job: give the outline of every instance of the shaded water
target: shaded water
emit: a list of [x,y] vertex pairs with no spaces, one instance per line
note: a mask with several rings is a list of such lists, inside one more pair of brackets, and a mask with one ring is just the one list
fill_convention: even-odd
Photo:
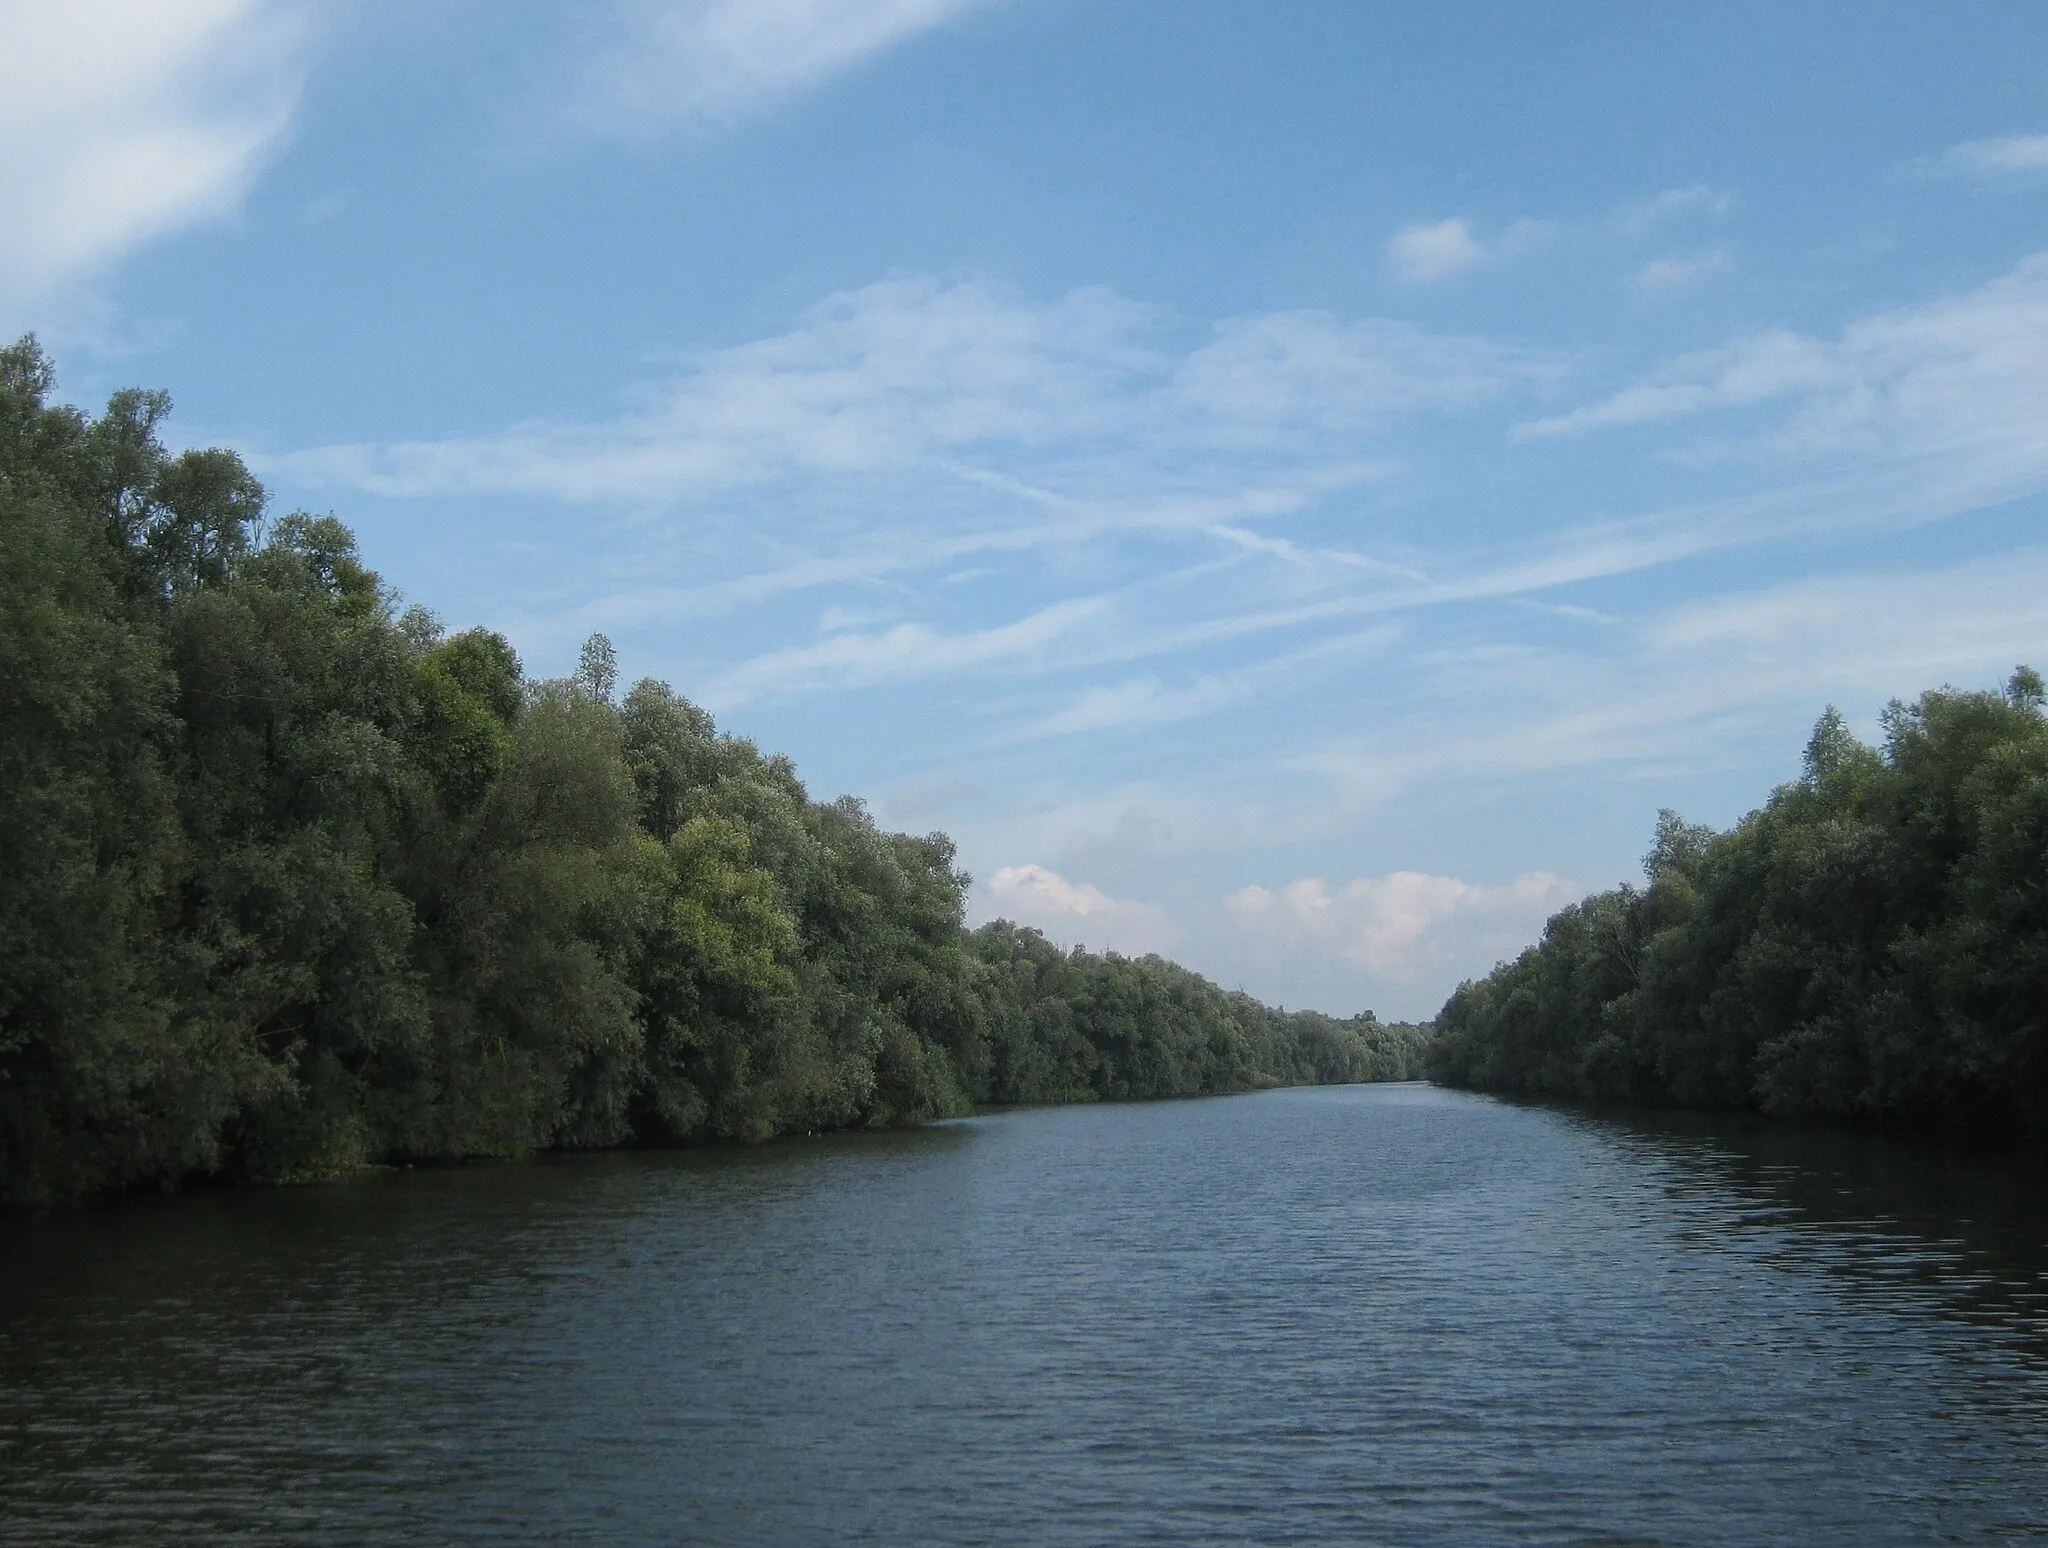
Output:
[[907,1544],[2048,1541],[2048,1181],[2039,1163],[1722,1120],[1588,1118],[1410,1086],[1326,1088],[1196,1102],[1010,1112],[898,1135],[856,1136],[721,1154],[637,1154],[394,1174],[323,1188],[197,1196],[69,1218],[0,1221],[0,1543]]

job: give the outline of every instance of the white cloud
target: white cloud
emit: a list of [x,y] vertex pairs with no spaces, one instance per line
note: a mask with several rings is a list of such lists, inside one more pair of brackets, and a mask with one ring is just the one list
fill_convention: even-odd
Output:
[[7,238],[0,256],[0,310],[27,319],[54,295],[149,240],[232,212],[287,129],[303,79],[305,30],[302,8],[260,0],[17,0],[8,7],[0,56],[0,208],[6,211]]
[[979,912],[988,917],[1005,917],[1038,928],[1059,943],[1083,943],[1096,950],[1112,950],[1135,956],[1168,950],[1179,936],[1164,911],[1155,905],[1113,899],[1092,884],[1072,881],[1037,863],[1002,867],[991,876]]
[[1326,313],[1301,311],[1228,319],[1175,369],[1172,383],[1157,407],[1170,424],[1191,414],[1199,433],[1216,445],[1262,445],[1371,431],[1400,416],[1468,407],[1499,395],[1507,386],[1552,374],[1555,367],[1534,356],[1482,338],[1429,333],[1405,323],[1383,319],[1342,319]]
[[1747,407],[1795,393],[1847,386],[1849,374],[1837,351],[1820,342],[1782,329],[1756,333],[1725,347],[1684,356],[1650,378],[1596,403],[1556,417],[1530,422],[1515,428],[1518,438],[1541,438],[1684,418],[1710,411]]
[[1722,217],[1734,210],[1736,199],[1733,193],[1703,183],[1664,190],[1653,196],[1623,206],[1610,217],[1609,225],[1617,234],[1638,239],[1668,222],[1690,216]]
[[[1000,813],[984,808],[957,828],[970,854],[1048,854],[1068,877],[1112,864],[1120,875],[1157,875],[1162,864],[1244,873],[1260,853],[1306,845],[1326,849],[1399,833],[1419,865],[1346,883],[1315,879],[1236,892],[1222,908],[1170,894],[1160,923],[1178,929],[1177,955],[1225,983],[1245,982],[1264,997],[1343,1010],[1369,1004],[1404,1015],[1429,1015],[1453,983],[1528,944],[1546,916],[1581,891],[1547,873],[1560,838],[1552,832],[1513,881],[1479,881],[1428,861],[1458,840],[1405,818],[1406,802],[1446,788],[1491,789],[1510,804],[1535,779],[1557,789],[1559,773],[1639,810],[1643,834],[1665,790],[1741,770],[1734,794],[1746,806],[1796,769],[1797,746],[1823,703],[1832,700],[1865,724],[1888,697],[1942,681],[1993,687],[2019,663],[2048,655],[2048,552],[2033,547],[1949,567],[1810,579],[1762,591],[1689,602],[1542,643],[1482,637],[1461,648],[1413,650],[1360,699],[1366,726],[1316,748],[1314,738],[1338,733],[1345,720],[1305,722],[1310,751],[1285,733],[1286,716],[1266,719],[1260,779],[1246,782],[1244,770],[1145,763],[1148,782],[1102,790],[1099,771],[1118,755],[1108,747],[1091,759],[1085,792]],[[1127,697],[1106,708],[1143,717],[1184,691],[1152,679],[1122,686]],[[1143,848],[1100,844],[1137,807],[1155,838]],[[1726,822],[1742,807],[1693,813]],[[1059,917],[1042,909],[1033,919],[1051,929]]]
[[1431,224],[1417,224],[1402,229],[1385,243],[1382,254],[1390,274],[1406,284],[1429,284],[1533,249],[1556,237],[1559,228],[1552,222],[1525,219],[1515,222],[1490,243],[1477,238],[1467,217],[1455,217]]
[[[675,487],[677,544],[694,544],[690,587],[637,584],[576,614],[564,636],[731,610],[801,587],[853,585],[888,595],[880,617],[701,673],[713,703],[965,676],[1079,674],[1057,702],[978,702],[989,746],[1176,724],[1295,691],[1290,671],[1363,617],[1424,614],[1490,598],[1521,598],[1788,535],[1930,522],[2048,486],[2048,429],[2030,409],[2048,393],[2048,256],[1966,294],[1853,322],[1833,339],[1775,330],[1682,358],[1612,397],[1520,430],[1524,439],[1745,411],[1716,454],[1750,490],[1455,553],[1410,547],[1380,559],[1370,524],[1351,526],[1361,552],[1268,530],[1280,518],[1315,520],[1317,503],[1370,488],[1355,462],[1361,439],[1409,412],[1450,412],[1540,379],[1549,365],[1495,345],[1304,313],[1232,321],[1192,348],[1166,349],[1148,312],[1100,292],[1033,304],[971,282],[895,281],[832,300],[810,328],[705,355],[640,416],[576,432],[589,441],[536,477],[538,487],[591,498],[653,492],[631,469],[639,456],[675,467],[707,459]],[[1607,761],[1670,756],[1671,738],[1593,717],[1559,720],[1501,754],[1553,767],[1570,763],[1576,735]],[[1020,594],[949,602],[927,578],[980,554],[1019,574],[1025,553],[1045,565]],[[490,470],[519,431],[496,442],[457,443],[456,476],[400,490],[517,487],[532,469]],[[1100,674],[1106,664],[1167,659],[1285,630],[1299,633],[1277,657]],[[1409,783],[1407,764],[1376,753],[1342,776],[1359,793]],[[847,546],[826,520],[855,503],[890,513]],[[720,512],[746,480],[773,485],[736,519]],[[1113,575],[1088,567],[1118,542],[1134,564]],[[729,445],[700,444],[704,424],[738,426]],[[1225,495],[1182,493],[1191,469]],[[1168,560],[1164,544],[1199,545],[1194,561]],[[1479,748],[1469,770],[1484,775],[1493,754]]]
[[[1795,745],[1784,728],[1803,728],[1829,699],[1853,713],[1871,713],[1890,696],[1946,681],[1966,686],[1995,686],[2018,664],[2048,657],[2048,551],[2034,547],[1943,568],[1816,578],[1678,605],[1578,647],[1481,652],[1408,662],[1427,702],[1449,707],[1441,714],[1409,713],[1398,735],[1339,741],[1298,759],[1295,766],[1324,780],[1342,805],[1365,810],[1446,779],[1509,781],[1561,770],[1698,769],[1726,757],[1747,757],[1761,735],[1788,774]],[[1479,696],[1491,707],[1482,725],[1464,708]]]
[[763,482],[918,472],[951,487],[971,473],[958,460],[1018,453],[1112,475],[1087,481],[1096,490],[1141,471],[1170,486],[1184,484],[1188,454],[1257,454],[1357,466],[1357,439],[1409,414],[1461,410],[1556,372],[1547,358],[1480,338],[1427,333],[1402,323],[1298,311],[1225,320],[1192,350],[1166,349],[1162,315],[1102,289],[1083,289],[1041,303],[977,280],[900,277],[826,298],[783,334],[696,355],[678,378],[643,394],[640,407],[608,423],[521,425],[482,439],[325,447],[270,459],[264,465],[288,476],[391,495],[526,493],[579,502],[615,500],[670,507]]
[[636,138],[673,128],[723,126],[744,120],[980,5],[985,0],[623,0],[612,9],[606,36],[582,67],[564,112],[574,131],[594,136]]
[[[1099,792],[1000,818],[982,812],[965,829],[971,852],[1056,854],[1068,875],[1108,862],[1125,875],[1156,871],[1155,849],[1179,866],[1242,869],[1262,851],[1395,831],[1403,797],[1455,785],[1497,786],[1506,801],[1532,778],[1577,770],[1588,786],[1640,809],[1642,833],[1669,783],[1742,769],[1737,795],[1747,805],[1796,770],[1797,746],[1822,704],[1832,700],[1865,725],[1890,695],[1945,681],[1985,688],[2048,651],[2048,550],[2030,548],[1946,568],[1811,579],[1761,591],[1683,604],[1551,647],[1496,645],[1410,653],[1401,666],[1404,695],[1376,701],[1371,731],[1304,757],[1270,746],[1275,772],[1315,775],[1318,788],[1246,786],[1222,775],[1187,773],[1177,782]],[[1583,890],[1538,868],[1497,884],[1416,868],[1339,883],[1313,878],[1232,893],[1222,909],[1176,899],[1160,921],[1178,928],[1181,958],[1225,982],[1247,982],[1266,998],[1343,1009],[1367,1003],[1405,1015],[1429,1015],[1452,984],[1533,941],[1544,917]],[[1149,843],[1119,847],[1099,842],[1136,807],[1146,812]],[[1440,851],[1447,837],[1422,827],[1403,842]],[[1742,806],[1697,814],[1728,821]]]
[[[1382,259],[1389,275],[1409,285],[1429,285],[1528,253],[1564,238],[1581,247],[1598,233],[1583,223],[1563,227],[1554,221],[1521,219],[1490,237],[1483,235],[1468,216],[1406,226],[1383,244]],[[1669,189],[1617,209],[1605,222],[1606,234],[1636,242],[1673,223],[1723,218],[1736,206],[1734,193],[1702,184]],[[1729,262],[1724,252],[1688,257],[1671,257],[1649,263],[1636,276],[1637,288],[1646,292],[1666,292],[1693,283]]]
[[1170,688],[1153,675],[1115,683],[1093,685],[1082,690],[1068,706],[1025,730],[1024,735],[1070,735],[1106,730],[1135,730],[1194,716],[1242,698],[1244,690],[1224,679],[1212,676],[1182,688]]
[[[1335,551],[1301,553],[1283,541],[1259,538],[1231,525],[1235,521],[1273,518],[1299,510],[1310,494],[1367,483],[1375,470],[1341,470],[1335,479],[1302,478],[1296,490],[1257,489],[1214,498],[1168,496],[1147,500],[1093,502],[1051,497],[1008,480],[948,467],[945,474],[1054,508],[1061,515],[1037,521],[968,520],[904,522],[818,540],[813,552],[792,557],[781,544],[770,550],[766,566],[689,584],[665,584],[641,579],[641,563],[629,588],[594,597],[574,611],[528,622],[560,643],[574,645],[594,629],[624,628],[657,620],[679,622],[727,615],[799,592],[834,587],[883,588],[898,593],[911,575],[928,599],[947,589],[998,575],[1016,556],[1086,544],[1114,533],[1215,542],[1293,554],[1297,561],[1333,569],[1418,576],[1360,555]],[[831,628],[849,628],[901,618],[905,610],[900,601],[883,611],[870,606],[832,616]],[[735,530],[701,520],[714,534],[698,553],[734,560]],[[802,499],[778,490],[777,513],[786,516]],[[915,492],[897,489],[897,514],[916,505]],[[961,569],[948,568],[970,555],[998,562]],[[1130,659],[1146,651],[1112,650],[1100,659]],[[937,666],[945,659],[941,649],[919,658]],[[1115,598],[1103,597],[1096,604],[1109,610]],[[1170,586],[1176,576],[1170,571],[1159,580]]]
[[864,686],[972,668],[1041,652],[1085,623],[1100,620],[1107,609],[1100,599],[1085,598],[1058,603],[1013,622],[966,634],[947,634],[918,623],[902,623],[872,634],[854,631],[832,634],[817,643],[767,653],[749,660],[716,680],[705,693],[706,703],[720,709],[766,694]]
[[[399,493],[507,491],[662,501],[689,516],[663,527],[664,565],[693,573],[690,586],[650,584],[641,561],[632,586],[548,621],[563,638],[752,607],[796,588],[859,586],[872,622],[841,614],[832,633],[723,663],[696,678],[713,703],[946,678],[1086,674],[1057,702],[981,704],[991,745],[1175,724],[1294,691],[1292,664],[1311,659],[1359,619],[1537,594],[1793,533],[1930,522],[2048,485],[2048,429],[2029,410],[2048,390],[2048,256],[1962,296],[1854,322],[1833,340],[1778,329],[1680,359],[1610,398],[1519,430],[1523,439],[1750,410],[1722,454],[1772,469],[1751,491],[1451,554],[1410,547],[1380,558],[1371,526],[1353,526],[1363,552],[1269,530],[1386,475],[1357,463],[1362,442],[1410,413],[1459,411],[1543,379],[1551,364],[1489,343],[1307,313],[1231,320],[1191,348],[1168,349],[1154,313],[1099,291],[1032,303],[972,281],[897,280],[831,299],[790,333],[709,353],[621,421],[418,448],[312,453],[300,467],[362,457],[371,483]],[[1047,568],[1018,596],[949,601],[929,579],[978,555],[1018,574],[1027,554]],[[1294,630],[1290,651],[1270,659],[1098,675],[1104,665],[1169,657]],[[1110,574],[1087,567],[1117,544],[1141,567]],[[888,511],[887,526],[836,526],[853,506]],[[1387,761],[1376,757],[1358,790],[1385,781]],[[1192,561],[1169,560],[1161,544],[1196,545]]]
[[1320,878],[1301,878],[1275,891],[1257,885],[1244,888],[1225,899],[1225,909],[1240,927],[1261,936],[1308,940],[1379,979],[1404,985],[1454,972],[1478,972],[1532,940],[1549,914],[1578,895],[1575,888],[1550,872],[1530,872],[1502,885],[1474,884],[1455,877],[1400,870],[1380,876],[1357,878],[1334,890]]
[[1231,671],[1208,674],[1181,685],[1168,685],[1154,675],[1083,688],[1065,707],[1021,729],[1014,739],[1083,734],[1107,730],[1138,731],[1203,716],[1259,696],[1301,692],[1319,680],[1305,671],[1316,663],[1349,660],[1385,648],[1400,636],[1398,627],[1387,626],[1337,637]]
[[1726,251],[1713,251],[1690,256],[1672,255],[1650,261],[1641,267],[1632,278],[1633,288],[1647,297],[1658,298],[1692,288],[1711,276],[1726,271],[1733,261]]
[[2048,254],[2037,254],[1997,279],[1954,297],[1856,320],[1830,341],[1779,329],[1753,334],[1716,349],[1687,355],[1602,401],[1516,427],[1517,438],[1536,439],[1772,406],[1770,426],[1751,433],[1747,445],[1806,460],[1881,458],[1894,466],[1917,461],[1920,471],[1980,492],[2035,487],[2048,476],[2048,424],[2035,409],[2048,395]]
[[2048,134],[2021,134],[1975,140],[1955,146],[1939,156],[1915,163],[1913,169],[1927,175],[1947,177],[1985,184],[2023,179],[2037,179],[2048,170]]
[[1474,237],[1468,219],[1456,216],[1436,223],[1406,227],[1387,241],[1384,251],[1389,270],[1400,280],[1410,283],[1432,283],[1485,263],[1488,253]]
[[1997,683],[2017,663],[2048,657],[2048,551],[2027,548],[1956,566],[1897,574],[1835,576],[1687,604],[1660,618],[1646,633],[1646,645],[1664,662],[1687,660],[1740,683],[1751,695],[1814,694],[1817,685],[1852,699],[1875,699],[1945,680],[1975,687]]
[[1077,290],[1044,305],[1018,301],[977,282],[902,277],[832,296],[808,311],[791,332],[697,355],[679,379],[642,394],[643,406],[613,422],[581,425],[525,424],[484,439],[323,448],[281,460],[295,472],[389,495],[527,492],[566,500],[668,503],[786,476],[855,474],[892,470],[978,445],[1096,438],[1128,428],[1129,415],[1118,407],[1123,385],[1153,367],[1153,356],[1137,341],[1150,314],[1102,290]]

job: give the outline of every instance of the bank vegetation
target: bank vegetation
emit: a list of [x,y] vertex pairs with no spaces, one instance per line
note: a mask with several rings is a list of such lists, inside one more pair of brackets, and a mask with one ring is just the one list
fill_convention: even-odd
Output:
[[946,836],[884,832],[857,800],[815,801],[789,761],[718,730],[708,713],[654,679],[620,691],[610,645],[594,636],[570,678],[531,680],[507,639],[481,627],[449,633],[422,608],[401,608],[333,516],[267,516],[264,491],[232,451],[164,451],[162,393],[123,391],[96,418],[53,402],[49,360],[27,339],[0,356],[0,1200],[33,1203],[200,1177],[308,1179],[371,1164],[628,1144],[662,1144],[920,1121],[984,1104],[1178,1096],[1291,1083],[1409,1078],[1419,1073],[1420,1031],[1269,1008],[1164,960],[1068,951],[1013,923],[963,927],[967,882]]

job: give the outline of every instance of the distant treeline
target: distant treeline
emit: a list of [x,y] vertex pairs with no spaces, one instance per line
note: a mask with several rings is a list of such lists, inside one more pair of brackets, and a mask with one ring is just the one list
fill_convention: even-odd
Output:
[[1456,991],[1438,1015],[1429,1076],[1446,1084],[1541,1096],[1835,1115],[2048,1137],[2048,729],[2041,676],[2021,667],[2003,694],[1942,689],[1886,710],[1882,748],[1863,745],[1830,707],[1806,748],[1803,776],[1725,833],[1662,814],[1644,886],[1597,894],[1552,916],[1539,945]]
[[1001,922],[969,934],[951,841],[881,832],[857,801],[813,802],[789,761],[717,732],[708,714],[652,679],[616,697],[611,647],[594,636],[574,678],[531,682],[505,639],[481,628],[450,635],[418,607],[400,613],[339,520],[296,514],[265,523],[263,490],[231,451],[164,452],[153,431],[169,406],[162,393],[121,392],[98,419],[52,404],[49,361],[27,340],[0,352],[0,1199],[40,1201],[209,1173],[272,1179],[324,1175],[361,1164],[900,1123],[996,1103],[1172,1096],[1302,1082],[1410,1078],[1421,1073],[1418,1030],[1272,1010],[1165,961],[1062,952],[1035,932]]

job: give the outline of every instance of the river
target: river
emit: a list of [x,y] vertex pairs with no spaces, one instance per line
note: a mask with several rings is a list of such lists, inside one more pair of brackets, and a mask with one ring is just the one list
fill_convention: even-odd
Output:
[[2048,1541],[2048,1176],[2036,1160],[1724,1118],[1600,1116],[1512,1105],[1420,1086],[1310,1088],[1212,1100],[1004,1112],[921,1129],[709,1152],[611,1154],[378,1174],[327,1187],[207,1193],[0,1224],[0,1543],[696,1544],[1849,1543]]

